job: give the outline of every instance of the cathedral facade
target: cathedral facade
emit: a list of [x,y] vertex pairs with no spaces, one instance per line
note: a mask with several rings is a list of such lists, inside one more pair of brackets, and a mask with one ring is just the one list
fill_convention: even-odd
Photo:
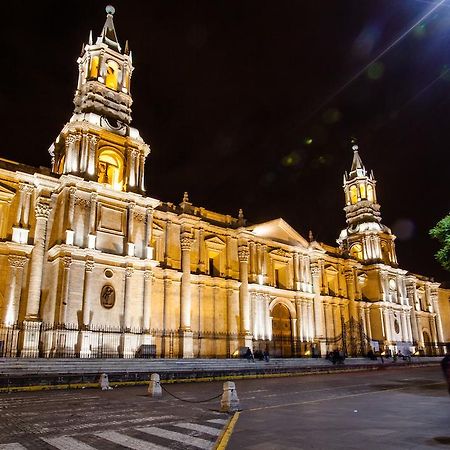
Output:
[[193,205],[186,194],[179,204],[163,202],[145,195],[144,164],[151,150],[131,123],[130,81],[134,67],[128,45],[120,46],[113,23],[113,7],[107,7],[107,19],[99,38],[89,40],[78,60],[79,74],[72,116],[50,147],[51,169],[38,169],[8,160],[0,161],[0,356],[43,357],[66,356],[90,357],[111,356],[134,358],[146,351],[156,357],[230,357],[243,347],[267,350],[274,356],[320,356],[337,347],[351,355],[362,355],[369,349],[440,354],[442,344],[450,339],[449,292],[439,287],[439,283],[399,268],[392,231],[382,224],[374,175],[366,171],[355,145],[351,169],[344,177],[346,227],[339,235],[337,248],[317,242],[311,236],[306,240],[281,218],[256,225],[247,225],[241,210],[236,218]]

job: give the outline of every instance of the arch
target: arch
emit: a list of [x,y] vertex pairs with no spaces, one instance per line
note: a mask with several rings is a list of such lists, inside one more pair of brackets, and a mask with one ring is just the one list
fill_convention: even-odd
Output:
[[358,201],[358,191],[356,186],[354,185],[353,184],[350,188],[350,196],[351,204],[356,204]]
[[119,89],[118,88],[118,80],[119,72],[120,70],[119,65],[116,61],[112,60],[108,60],[106,63],[106,70],[105,85],[109,88],[115,90]]
[[288,300],[283,298],[276,298],[270,302],[269,306],[269,310],[272,315],[274,309],[278,304],[282,304],[283,305],[288,309],[290,314],[292,318],[297,318],[296,315],[296,310],[291,301]]
[[116,150],[109,148],[101,150],[98,157],[98,182],[101,183],[110,185],[114,189],[119,191],[123,190],[123,179],[124,165],[123,158]]
[[363,259],[363,255],[362,248],[361,244],[355,244],[350,247],[350,251],[349,252],[351,257],[361,260]]
[[272,319],[272,340],[273,348],[271,352],[274,357],[291,357],[293,354],[293,334],[291,317],[291,311],[285,302],[276,302],[273,306],[271,313]]

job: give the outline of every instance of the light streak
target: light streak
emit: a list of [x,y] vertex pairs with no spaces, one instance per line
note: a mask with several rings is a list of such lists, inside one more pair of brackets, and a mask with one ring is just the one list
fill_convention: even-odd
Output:
[[412,25],[397,38],[392,42],[375,57],[362,68],[357,72],[346,82],[328,97],[316,108],[303,120],[307,121],[318,112],[326,105],[348,87],[352,83],[357,79],[373,64],[382,57],[394,47],[402,40],[417,26],[426,19],[435,11],[447,1],[445,0],[441,0],[434,5],[431,9]]

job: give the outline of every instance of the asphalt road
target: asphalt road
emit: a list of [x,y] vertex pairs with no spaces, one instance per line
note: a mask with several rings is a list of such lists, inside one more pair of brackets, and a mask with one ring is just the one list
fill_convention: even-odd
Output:
[[[450,400],[439,368],[381,370],[377,371],[249,380],[236,380],[236,386],[242,409],[227,449],[281,449],[403,449],[450,448]],[[220,395],[222,391],[222,382],[164,385],[167,390],[186,401],[181,401],[166,393],[159,400],[146,397],[146,386],[119,388],[105,392],[95,389],[0,394],[0,416],[1,420],[0,449],[21,450],[59,449],[64,450],[120,449],[129,448],[140,450],[187,449],[211,449],[230,416],[220,412],[220,397],[206,402],[196,403]]]
[[450,449],[450,398],[439,367],[427,368],[381,370],[370,372],[364,372],[271,379],[262,381],[252,380],[237,382],[237,388],[243,409],[232,434],[227,450],[247,450],[352,449],[364,450],[417,449]]

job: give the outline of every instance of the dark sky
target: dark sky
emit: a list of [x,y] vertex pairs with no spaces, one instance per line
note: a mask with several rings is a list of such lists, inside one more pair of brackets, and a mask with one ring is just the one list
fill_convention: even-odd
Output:
[[[351,137],[357,137],[365,167],[374,171],[383,220],[397,235],[397,252],[401,268],[447,281],[450,277],[433,259],[439,245],[428,237],[428,230],[450,211],[449,179],[450,155],[450,0],[448,0],[379,59],[375,58],[439,2],[432,0],[271,0],[169,0],[123,1],[114,1],[116,30],[120,41],[129,40],[135,67],[132,82],[133,124],[153,149],[146,166],[147,194],[153,197],[178,204],[186,190],[193,204],[235,216],[241,207],[250,223],[282,217],[306,238],[310,228],[318,240],[333,245],[345,223],[342,175],[352,165]],[[3,6],[0,33],[3,74],[0,91],[2,138],[0,156],[34,165],[50,166],[48,147],[70,116],[77,74],[76,60],[91,28],[97,37],[104,23],[106,1],[66,1],[16,2]]]

